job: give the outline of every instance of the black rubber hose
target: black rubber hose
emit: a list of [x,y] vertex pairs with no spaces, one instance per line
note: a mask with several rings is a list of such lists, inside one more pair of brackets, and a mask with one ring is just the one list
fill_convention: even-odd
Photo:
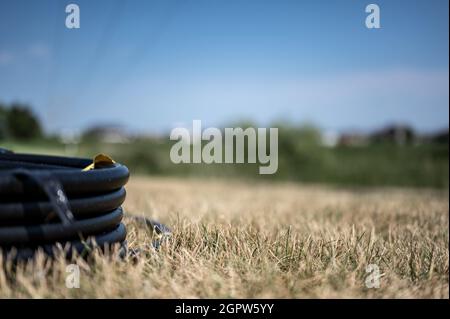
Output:
[[[126,237],[126,227],[122,224],[121,224],[114,230],[104,234],[89,238],[83,242],[79,240],[74,240],[67,243],[61,243],[61,247],[66,253],[66,257],[70,258],[73,254],[74,251],[82,255],[85,253],[89,253],[92,246],[94,246],[94,239],[95,241],[95,246],[102,248],[108,247],[116,243],[124,245]],[[19,249],[13,247],[10,251],[14,261],[23,260],[33,258],[36,252],[40,250],[48,257],[54,257],[57,249],[57,244],[49,244],[36,247],[23,247]]]
[[[0,226],[6,226],[35,224],[45,222],[49,223],[54,222],[59,222],[58,218],[54,212],[51,203],[44,200],[25,202],[16,201],[5,203],[0,203]],[[69,199],[70,203],[70,207],[76,219],[83,219],[96,216],[114,210],[124,202],[126,193],[123,187],[115,191],[108,193],[81,198],[77,198]]]
[[66,248],[68,257],[74,252],[83,253],[95,244],[102,248],[118,243],[123,244],[126,238],[126,229],[121,222],[123,215],[121,206],[125,199],[126,193],[124,187],[129,177],[129,170],[123,165],[111,162],[108,166],[103,165],[90,170],[83,170],[93,162],[89,159],[41,155],[18,154],[2,151],[0,155],[0,249],[4,255],[15,254],[14,259],[24,259],[31,258],[37,250],[41,250],[49,256],[53,256],[55,248],[60,245]]

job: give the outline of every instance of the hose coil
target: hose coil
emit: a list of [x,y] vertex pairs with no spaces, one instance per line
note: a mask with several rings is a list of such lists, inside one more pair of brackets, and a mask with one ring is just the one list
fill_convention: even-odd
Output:
[[62,245],[69,258],[75,250],[79,254],[84,254],[90,250],[94,244],[103,249],[114,244],[124,244],[126,237],[126,229],[122,222],[123,212],[121,206],[126,196],[125,186],[129,177],[129,172],[126,166],[113,162],[88,170],[84,168],[94,165],[91,159],[41,155],[18,154],[0,150],[0,249],[4,255],[14,254],[14,259],[19,260],[32,258],[38,249],[42,250],[47,256],[54,256],[56,246]]

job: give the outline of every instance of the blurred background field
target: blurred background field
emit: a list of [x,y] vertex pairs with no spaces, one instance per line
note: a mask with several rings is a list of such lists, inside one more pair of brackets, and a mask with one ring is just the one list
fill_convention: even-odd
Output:
[[[326,183],[349,186],[395,186],[448,188],[449,180],[449,157],[448,130],[426,135],[418,135],[413,129],[406,126],[391,126],[366,134],[356,133],[328,136],[312,125],[295,125],[291,123],[279,122],[272,125],[279,128],[279,163],[278,172],[273,175],[258,175],[258,164],[173,164],[169,156],[170,148],[177,141],[170,141],[169,135],[142,136],[127,134],[125,130],[117,126],[95,126],[76,136],[45,136],[38,120],[28,108],[18,105],[11,107],[0,107],[4,114],[0,121],[0,129],[3,133],[0,144],[4,148],[20,152],[53,154],[58,155],[92,157],[99,153],[110,154],[114,159],[127,165],[133,174],[146,174],[164,176],[187,176],[220,177],[259,180],[308,182],[313,183]],[[248,121],[232,124],[226,127],[258,127]]]

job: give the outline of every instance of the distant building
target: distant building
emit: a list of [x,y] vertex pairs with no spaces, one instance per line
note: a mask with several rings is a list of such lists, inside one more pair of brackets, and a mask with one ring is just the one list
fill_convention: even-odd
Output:
[[337,132],[328,130],[330,131],[326,131],[322,134],[321,139],[322,145],[326,146],[327,147],[334,147],[338,145],[339,141],[339,135]]
[[85,131],[83,135],[83,139],[90,139],[107,143],[129,143],[129,138],[125,131],[124,127],[117,125],[97,125],[92,127]]
[[448,129],[437,133],[430,136],[430,141],[434,143],[444,144],[448,144],[449,142],[449,131]]
[[414,131],[411,127],[404,125],[392,125],[374,133],[370,136],[370,140],[375,143],[392,143],[397,145],[401,145],[410,144],[415,142],[417,137]]
[[357,147],[366,146],[369,142],[369,140],[367,136],[363,134],[354,132],[352,133],[344,133],[339,137],[337,145],[342,146],[348,146]]

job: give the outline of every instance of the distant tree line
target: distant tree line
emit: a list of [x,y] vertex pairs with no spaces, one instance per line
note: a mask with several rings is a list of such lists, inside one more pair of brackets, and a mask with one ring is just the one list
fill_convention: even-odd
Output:
[[38,118],[31,110],[31,108],[26,105],[15,103],[8,105],[0,104],[0,140],[5,139],[27,140],[42,137],[43,135],[42,126]]

